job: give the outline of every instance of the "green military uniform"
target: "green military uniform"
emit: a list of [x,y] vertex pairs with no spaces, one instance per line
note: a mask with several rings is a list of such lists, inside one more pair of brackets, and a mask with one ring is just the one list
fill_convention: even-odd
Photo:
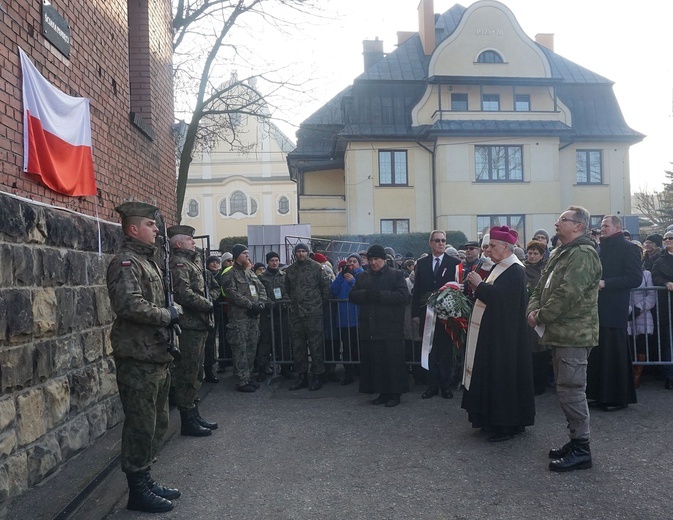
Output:
[[182,333],[179,338],[180,349],[182,353],[182,359],[176,363],[174,372],[175,384],[175,396],[178,409],[182,411],[194,408],[195,399],[201,386],[205,344],[208,334],[210,315],[213,305],[209,297],[204,296],[205,279],[203,271],[198,262],[199,253],[195,251],[177,249],[171,253],[170,266],[173,282],[174,300],[182,306],[184,313],[180,318]]
[[317,376],[325,373],[323,343],[323,302],[328,300],[330,283],[327,274],[318,262],[308,259],[304,261],[297,261],[286,269],[286,290],[291,301],[290,306],[290,329],[292,340],[295,371],[301,374],[308,372],[308,352],[310,352],[312,362],[311,373]]
[[257,276],[250,270],[235,263],[222,277],[221,282],[222,288],[228,298],[229,308],[227,330],[227,341],[232,350],[234,374],[237,388],[242,388],[250,383],[250,373],[253,366],[259,338],[259,315],[253,315],[249,312],[253,305],[267,303],[267,297],[264,287]]
[[[275,356],[277,360],[291,362],[291,348],[290,350],[288,315],[287,310],[280,304],[276,305],[275,302],[288,299],[285,284],[285,273],[279,269],[274,272],[268,268],[259,277],[264,287],[270,303],[262,314],[260,321],[260,338],[257,353],[257,361],[260,377],[264,374],[269,363],[269,359],[273,349],[273,341],[275,337]],[[273,329],[271,317],[273,312]]]

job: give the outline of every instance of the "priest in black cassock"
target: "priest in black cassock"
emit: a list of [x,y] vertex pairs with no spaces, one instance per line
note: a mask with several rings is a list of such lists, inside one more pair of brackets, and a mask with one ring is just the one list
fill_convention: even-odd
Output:
[[476,299],[469,325],[463,380],[464,392],[461,407],[468,412],[468,418],[473,427],[491,432],[488,442],[496,442],[510,439],[534,423],[535,413],[531,354],[526,321],[526,308],[527,302],[524,267],[514,254],[514,246],[518,237],[517,232],[505,226],[497,226],[490,229],[489,252],[495,264],[485,281],[475,271],[468,274],[467,281],[472,286]]

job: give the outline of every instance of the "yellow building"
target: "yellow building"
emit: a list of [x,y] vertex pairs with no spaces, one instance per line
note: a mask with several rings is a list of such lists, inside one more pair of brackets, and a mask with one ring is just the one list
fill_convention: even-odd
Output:
[[315,234],[338,233],[359,234],[427,231],[434,229],[460,230],[473,239],[492,225],[509,225],[519,230],[524,244],[539,227],[552,231],[557,217],[568,205],[585,205],[593,215],[592,225],[598,225],[603,214],[630,214],[629,147],[645,137],[626,125],[609,80],[554,53],[553,35],[539,34],[534,41],[524,33],[512,13],[504,4],[490,0],[476,2],[467,8],[456,5],[443,14],[434,14],[432,0],[420,0],[418,33],[399,33],[397,50],[384,55],[382,41],[364,41],[365,73],[300,125],[297,148],[289,154],[290,175],[298,182],[299,223],[310,223]]
[[211,149],[196,155],[190,168],[181,223],[196,228],[196,235],[210,235],[211,249],[217,249],[220,239],[230,236],[247,236],[249,225],[289,225],[297,223],[296,184],[288,174],[286,158],[288,153],[295,146],[269,119],[251,116],[240,116],[236,130],[237,143],[233,146],[221,140]]

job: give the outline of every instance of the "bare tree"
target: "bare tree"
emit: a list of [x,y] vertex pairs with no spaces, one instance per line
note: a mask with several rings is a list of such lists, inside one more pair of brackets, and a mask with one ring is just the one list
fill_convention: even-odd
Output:
[[652,227],[658,231],[662,231],[673,222],[673,171],[665,171],[668,182],[664,184],[662,191],[658,192],[649,190],[647,187],[641,188],[641,191],[634,194],[633,199],[634,208],[646,218]]
[[[181,121],[178,152],[177,218],[180,222],[189,170],[194,151],[206,148],[218,141],[224,141],[234,146],[241,143],[237,137],[238,122],[242,116],[252,116],[264,119],[271,118],[278,99],[283,95],[301,88],[301,80],[288,80],[287,67],[266,63],[258,45],[255,53],[247,43],[257,40],[261,25],[281,32],[296,29],[294,21],[301,16],[316,15],[312,10],[315,0],[177,0],[173,20],[174,80],[176,96],[176,113],[186,115],[186,121]],[[239,76],[239,68],[251,72]]]

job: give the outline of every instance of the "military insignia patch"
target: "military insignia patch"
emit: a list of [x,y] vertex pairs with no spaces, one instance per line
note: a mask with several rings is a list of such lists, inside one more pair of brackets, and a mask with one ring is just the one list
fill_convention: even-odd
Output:
[[177,262],[176,267],[184,267],[184,263],[178,263]]
[[121,266],[127,267],[131,266],[132,262],[129,260],[122,260],[121,262]]

